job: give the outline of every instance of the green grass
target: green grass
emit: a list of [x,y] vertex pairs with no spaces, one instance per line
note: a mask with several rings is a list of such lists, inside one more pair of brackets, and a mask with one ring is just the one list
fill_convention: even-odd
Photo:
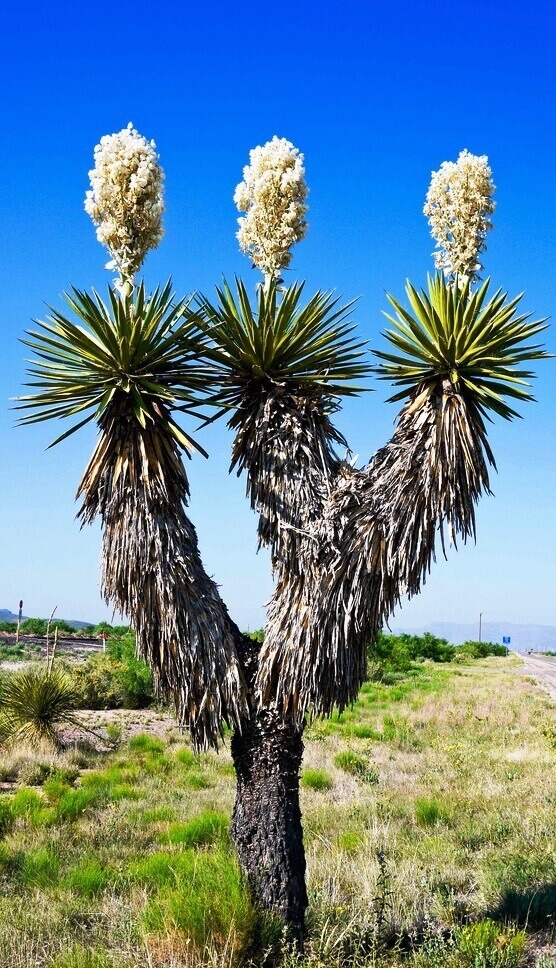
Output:
[[373,784],[378,783],[379,777],[378,771],[375,769],[366,757],[352,750],[343,750],[334,756],[334,765],[339,769],[358,778],[364,782]]
[[[366,682],[354,709],[308,728],[301,792],[309,878],[311,936],[303,960],[288,956],[284,968],[525,968],[536,966],[535,946],[542,945],[546,958],[537,968],[556,968],[545,960],[556,958],[556,901],[554,708],[547,697],[517,673],[513,658],[440,665],[426,662],[389,682]],[[0,965],[6,968],[179,968],[238,968],[247,964],[247,954],[261,931],[233,855],[228,832],[235,793],[229,751],[196,756],[175,732],[166,739],[142,733],[126,741],[128,721],[122,712],[119,748],[100,754],[89,748],[61,753],[32,750],[5,755],[1,766],[12,788],[0,795]]]
[[224,843],[228,840],[229,818],[226,814],[222,814],[211,811],[207,811],[185,823],[174,823],[169,826],[166,837],[170,844],[176,845],[180,844],[186,847],[213,846]]
[[308,789],[321,792],[329,791],[333,786],[333,780],[329,773],[323,769],[307,769],[302,772],[301,782],[302,786]]

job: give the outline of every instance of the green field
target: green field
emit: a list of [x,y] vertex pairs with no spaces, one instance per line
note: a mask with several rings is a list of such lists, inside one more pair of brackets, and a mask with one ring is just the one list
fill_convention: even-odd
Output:
[[[316,721],[307,729],[302,794],[309,880],[309,939],[304,956],[284,955],[288,966],[470,966],[474,968],[556,964],[556,727],[553,704],[540,689],[519,673],[520,659],[509,657],[445,664],[421,663],[389,683],[366,682],[355,707],[330,721]],[[108,753],[85,741],[62,753],[18,749],[0,754],[0,965],[4,968],[116,968],[261,964],[261,952],[274,946],[275,926],[257,919],[241,881],[227,834],[235,784],[229,751],[195,757],[164,714],[122,711],[91,714],[90,723],[98,732],[110,717],[112,739],[122,730],[122,742]]]

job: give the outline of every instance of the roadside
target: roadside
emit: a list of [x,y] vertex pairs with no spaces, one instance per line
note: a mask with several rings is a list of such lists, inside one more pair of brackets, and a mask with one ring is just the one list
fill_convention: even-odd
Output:
[[524,671],[535,679],[540,683],[545,686],[552,698],[556,700],[556,659],[545,657],[526,655],[519,655],[524,664]]

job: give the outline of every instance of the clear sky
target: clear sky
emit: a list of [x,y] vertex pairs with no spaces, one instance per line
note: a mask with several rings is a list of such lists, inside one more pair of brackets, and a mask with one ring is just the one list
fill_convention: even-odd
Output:
[[[432,244],[422,209],[431,171],[464,148],[489,156],[497,189],[495,223],[484,262],[495,283],[515,292],[525,290],[524,307],[540,315],[553,315],[556,304],[556,86],[553,63],[556,14],[551,0],[526,3],[399,0],[388,2],[202,2],[41,3],[5,4],[1,27],[0,298],[1,445],[0,480],[0,607],[15,610],[21,596],[28,615],[47,614],[56,603],[61,616],[95,621],[109,614],[98,593],[100,536],[97,527],[80,532],[75,520],[74,492],[95,440],[91,427],[48,453],[44,447],[60,432],[54,424],[15,430],[7,399],[22,391],[25,350],[17,341],[26,326],[69,285],[103,287],[109,280],[107,258],[82,207],[95,143],[132,121],[142,134],[156,140],[166,175],[166,237],[145,264],[145,278],[152,286],[171,275],[180,295],[199,288],[210,294],[222,275],[240,273],[254,287],[259,277],[238,250],[232,196],[251,148],[278,133],[303,150],[310,189],[309,237],[297,247],[288,279],[307,278],[309,289],[335,288],[348,299],[358,296],[357,321],[372,347],[380,346],[385,289],[401,297],[406,276],[421,285],[432,266]],[[474,620],[480,610],[488,620],[556,624],[555,566],[556,360],[538,365],[537,403],[523,406],[523,421],[494,424],[491,437],[500,472],[492,479],[496,497],[483,500],[478,512],[478,542],[438,562],[422,594],[402,609],[397,624]],[[227,474],[231,438],[223,423],[202,433],[211,460],[195,457],[188,467],[192,488],[191,516],[198,529],[205,564],[220,584],[233,615],[243,627],[261,625],[272,586],[267,555],[256,555],[255,520],[244,499],[244,482]],[[375,391],[348,404],[338,421],[362,462],[389,437],[396,414],[383,383]],[[548,347],[556,351],[555,334],[548,332]]]

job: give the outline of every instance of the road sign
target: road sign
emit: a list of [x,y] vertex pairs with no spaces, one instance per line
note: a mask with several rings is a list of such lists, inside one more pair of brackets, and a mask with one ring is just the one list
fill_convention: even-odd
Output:
[[503,636],[503,644],[508,645],[510,644],[511,640],[511,636]]

